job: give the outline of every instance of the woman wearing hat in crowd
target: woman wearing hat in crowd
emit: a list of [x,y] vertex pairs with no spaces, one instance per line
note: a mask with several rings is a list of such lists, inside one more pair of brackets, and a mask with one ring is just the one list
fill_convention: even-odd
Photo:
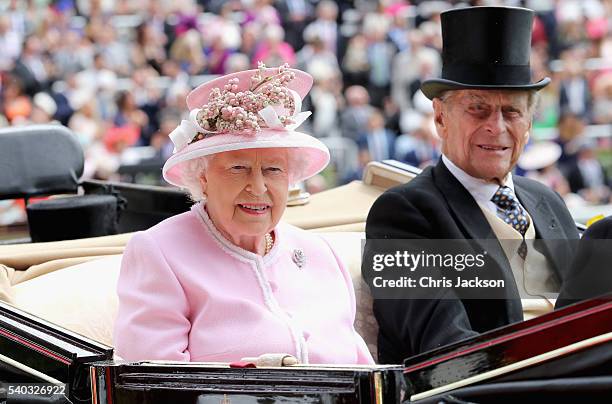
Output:
[[125,250],[118,287],[119,307],[114,339],[117,354],[127,360],[156,359],[191,361],[235,361],[268,353],[293,355],[300,363],[373,363],[364,341],[354,330],[355,300],[350,276],[332,248],[324,239],[280,221],[285,209],[290,184],[302,181],[321,171],[329,161],[328,149],[316,138],[294,131],[311,113],[300,112],[302,99],[312,87],[312,78],[306,73],[283,66],[275,69],[260,65],[259,69],[235,73],[207,82],[191,92],[186,99],[191,115],[170,136],[177,149],[163,167],[163,176],[169,183],[189,190],[195,202],[190,212],[178,215],[133,236]]
[[533,179],[545,185],[560,195],[567,202],[565,199],[570,193],[569,184],[558,167],[557,163],[562,154],[561,146],[554,142],[550,141],[541,141],[527,146],[521,156],[519,157],[517,165],[525,172],[525,177]]

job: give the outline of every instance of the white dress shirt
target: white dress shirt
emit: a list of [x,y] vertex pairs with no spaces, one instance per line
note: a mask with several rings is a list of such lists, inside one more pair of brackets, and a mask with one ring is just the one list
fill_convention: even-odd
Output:
[[[529,319],[551,311],[554,306],[554,299],[550,296],[555,296],[560,288],[559,283],[546,257],[538,251],[528,242],[529,246],[526,261],[518,255],[518,243],[513,243],[512,240],[519,240],[524,237],[511,226],[507,226],[497,215],[497,206],[490,200],[500,186],[471,176],[457,166],[444,155],[442,155],[442,161],[449,170],[469,192],[473,196],[498,239],[503,241],[501,245],[511,267],[521,299],[525,319]],[[531,241],[535,239],[535,228],[531,225],[533,222],[528,212],[530,224],[524,238]],[[514,193],[514,185],[510,172],[504,182]]]
[[[479,205],[486,207],[492,213],[497,214],[498,208],[491,200],[491,199],[498,190],[500,185],[486,181],[482,179],[476,178],[468,174],[452,162],[448,157],[443,154],[442,157],[442,161],[451,173],[469,192]],[[509,187],[513,193],[515,192],[513,181],[512,174],[508,173],[503,185]]]

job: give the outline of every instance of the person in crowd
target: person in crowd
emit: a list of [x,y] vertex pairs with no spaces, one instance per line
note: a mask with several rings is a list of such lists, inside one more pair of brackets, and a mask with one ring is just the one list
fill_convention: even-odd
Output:
[[559,143],[562,148],[562,154],[559,160],[559,164],[562,171],[567,177],[567,172],[571,166],[575,164],[578,148],[585,135],[586,124],[584,119],[580,116],[570,111],[562,111],[557,126],[558,135],[555,142]]
[[[410,32],[408,12],[408,8],[406,7],[398,10],[392,17],[392,24],[388,31],[388,35],[391,42],[397,49],[400,52],[410,49],[410,45],[407,33]],[[395,5],[397,6],[406,5],[399,2]]]
[[164,178],[171,184],[187,189],[196,202],[189,212],[175,216],[133,237],[125,249],[118,285],[119,306],[114,332],[115,349],[118,355],[129,360],[148,359],[231,362],[268,353],[293,355],[300,363],[372,364],[373,360],[364,342],[354,329],[355,301],[351,277],[333,249],[324,239],[280,221],[287,202],[289,185],[312,177],[324,168],[330,159],[328,149],[314,137],[294,131],[310,113],[300,112],[302,99],[313,85],[309,74],[288,67],[270,68],[261,65],[258,69],[231,74],[202,84],[188,95],[189,118],[170,134],[176,150],[163,167]]
[[281,22],[279,14],[273,4],[273,0],[255,0],[247,2],[240,2],[245,15],[245,19],[244,23],[250,24],[251,23],[263,26],[274,25],[280,25]]
[[11,75],[6,75],[3,79],[3,86],[0,99],[0,104],[2,107],[2,111],[9,123],[14,125],[24,121],[30,116],[32,109],[32,101],[24,92],[24,86],[19,78]]
[[392,59],[395,53],[395,49],[393,45],[386,40],[387,34],[385,26],[373,26],[367,34],[368,42],[367,53],[369,69],[368,86],[368,91],[370,94],[372,104],[378,108],[382,108],[385,96],[389,93],[391,80],[391,71]]
[[25,39],[22,52],[20,56],[16,61],[13,71],[15,76],[17,76],[23,84],[25,93],[31,96],[47,88],[49,76],[48,68],[45,62],[44,50],[41,41],[37,36],[31,35]]
[[174,145],[168,135],[180,124],[181,119],[180,115],[170,111],[166,111],[162,116],[160,120],[160,129],[152,136],[151,145],[155,150],[155,158],[163,164],[173,153]]
[[427,118],[420,118],[421,123],[411,132],[401,135],[396,139],[395,146],[395,153],[396,159],[416,167],[425,167],[436,163],[440,156],[439,150],[436,137],[427,123]]
[[205,25],[205,29],[202,35],[205,40],[205,52],[208,63],[207,69],[210,74],[219,75],[228,73],[226,64],[228,59],[240,45],[240,39],[241,35],[239,26],[231,21],[228,14],[231,7],[231,3],[227,3],[222,9],[223,14],[221,16],[210,18]]
[[113,121],[114,126],[119,128],[126,127],[134,128],[137,132],[139,137],[141,135],[144,128],[148,125],[149,121],[148,116],[137,106],[132,92],[128,91],[120,91],[116,98],[117,112]]
[[[378,354],[380,363],[400,363],[406,358],[511,323],[523,320],[523,306],[520,296],[557,292],[566,280],[574,249],[572,241],[578,238],[576,226],[562,199],[552,191],[536,181],[511,175],[528,139],[537,91],[549,83],[549,77],[533,83],[530,78],[529,61],[533,12],[527,8],[480,7],[450,10],[442,14],[442,29],[444,40],[442,78],[426,80],[422,85],[422,92],[433,101],[435,126],[441,141],[442,157],[436,166],[428,168],[407,184],[392,188],[383,193],[373,205],[367,218],[366,231],[367,241],[363,263],[372,253],[373,239],[474,239],[476,243],[489,239],[512,239],[521,241],[508,251],[499,244],[487,244],[486,250],[490,259],[485,275],[504,280],[506,287],[498,299],[489,300],[459,298],[455,288],[440,288],[434,298],[411,299],[411,291],[406,289],[398,299],[375,299],[374,312],[379,324]],[[534,239],[557,240],[546,244],[546,251],[527,247],[527,242]],[[526,268],[538,268],[538,278],[514,281]],[[544,308],[552,309],[552,303],[543,297]]]
[[134,45],[130,48],[132,68],[141,68],[147,66],[154,68],[158,73],[162,73],[162,67],[163,63],[166,58],[166,53],[164,47],[166,43],[166,39],[165,35],[158,33],[150,21],[145,21],[136,28],[136,36]]
[[560,82],[559,97],[559,109],[562,111],[570,111],[575,114],[580,116],[588,122],[591,120],[592,112],[592,102],[589,84],[584,72],[584,57],[579,50],[571,49],[564,52],[563,58],[566,68],[564,72],[564,76]]
[[345,91],[346,106],[341,114],[341,132],[343,136],[356,141],[358,140],[363,130],[366,126],[370,116],[373,113],[374,109],[369,103],[369,95],[365,87],[356,85],[347,88]]
[[440,56],[438,52],[430,47],[424,46],[424,35],[419,28],[409,31],[406,35],[410,45],[407,49],[403,50],[395,55],[392,62],[392,70],[391,95],[400,108],[405,111],[412,106],[412,96],[415,94],[410,85],[419,79],[419,68],[423,63],[420,61],[430,61],[433,63],[431,75],[436,76],[440,70]]
[[580,139],[575,159],[566,168],[567,177],[571,191],[580,195],[588,202],[594,204],[603,204],[610,203],[611,194],[610,189],[612,182],[608,176],[606,171],[597,158],[597,142],[593,139],[583,138]]
[[257,47],[251,65],[256,66],[258,62],[262,62],[272,66],[276,66],[287,63],[294,67],[296,61],[295,53],[290,44],[284,41],[284,31],[280,25],[267,25],[264,30],[264,38],[262,43]]
[[90,146],[101,137],[101,130],[104,126],[99,116],[93,91],[86,89],[81,89],[73,94],[70,100],[70,104],[74,111],[68,123],[68,127],[72,130],[79,141],[85,153],[85,158],[87,161],[87,152]]
[[256,52],[259,39],[261,36],[261,28],[259,25],[252,23],[254,24],[249,24],[243,27],[241,34],[241,42],[239,51],[249,57],[249,67],[250,65],[250,61],[253,60],[255,52]]
[[528,146],[519,159],[517,163],[520,168],[525,171],[525,176],[540,182],[548,187],[564,198],[571,192],[567,181],[558,167],[557,162],[562,154],[562,150],[558,143],[550,141],[541,141]]
[[11,21],[9,17],[3,14],[0,18],[0,70],[8,71],[13,68],[13,63],[17,60],[22,51],[22,41],[19,35],[12,27]]
[[[177,62],[171,59],[167,59],[162,65],[163,75],[170,79],[170,85],[165,90],[162,101],[166,109],[172,109],[175,104],[175,100],[181,99],[181,95],[186,95],[191,89],[189,81],[190,79],[188,74],[183,70]],[[182,110],[184,106],[182,105],[178,109]],[[248,66],[248,60],[247,62],[247,68]]]
[[374,109],[368,119],[366,131],[358,138],[357,143],[360,150],[368,150],[370,158],[375,161],[380,161],[392,158],[394,157],[394,149],[396,137],[392,132],[385,128],[385,123],[384,116],[380,110]]
[[203,44],[199,32],[195,29],[190,29],[178,36],[172,45],[169,52],[171,58],[179,63],[182,69],[192,75],[199,74],[205,69],[207,62],[203,49]]
[[276,6],[280,15],[282,23],[282,26],[286,33],[286,40],[296,50],[304,48],[304,40],[302,36],[307,25],[313,16],[314,14],[314,8],[312,2],[307,0],[277,0]]
[[328,68],[335,70],[340,77],[340,68],[338,64],[336,55],[328,50],[327,50],[323,41],[317,33],[312,33],[311,36],[304,35],[305,37],[306,45],[296,54],[297,66],[300,69],[312,74],[313,65],[317,65],[324,64],[328,66]]
[[109,23],[105,23],[98,32],[96,37],[97,47],[106,64],[121,77],[129,76],[130,70],[130,51],[127,45],[119,40],[114,29]]
[[605,72],[596,78],[593,87],[593,119],[596,124],[608,124],[612,123],[612,71]]
[[367,83],[369,75],[370,66],[368,56],[368,43],[366,37],[361,33],[356,33],[348,42],[346,52],[341,64],[345,83],[346,86],[359,85],[363,85]]
[[368,163],[372,161],[371,157],[367,149],[358,150],[357,161],[357,165],[354,169],[347,172],[345,176],[341,179],[340,183],[345,184],[349,183],[353,181],[359,181],[363,179],[363,174],[366,167]]
[[385,121],[385,126],[391,133],[397,134],[401,132],[401,128],[400,124],[401,120],[401,112],[399,106],[395,102],[391,96],[386,96],[383,100],[383,114]]
[[[116,84],[118,80],[117,74],[106,65],[105,59],[101,53],[96,53],[93,57],[93,63],[91,67],[81,71],[67,81],[74,81],[74,89],[90,88],[95,91],[95,98],[97,99],[98,111],[103,120],[112,120],[116,111],[115,105],[116,101]],[[65,95],[70,98],[70,94]]]
[[339,11],[337,2],[326,0],[318,2],[316,9],[316,19],[305,28],[303,32],[304,39],[311,38],[316,35],[319,36],[323,43],[325,49],[335,55],[339,55],[341,46],[339,28],[337,21]]
[[341,88],[342,84],[339,70],[321,61],[314,61],[310,66],[309,73],[314,77],[314,84],[310,96],[310,103],[315,113],[312,122],[312,134],[317,138],[339,135],[339,111],[342,106]]
[[243,70],[247,70],[250,65],[250,60],[248,56],[242,53],[237,52],[229,56],[226,62],[226,67],[227,73],[235,73]]

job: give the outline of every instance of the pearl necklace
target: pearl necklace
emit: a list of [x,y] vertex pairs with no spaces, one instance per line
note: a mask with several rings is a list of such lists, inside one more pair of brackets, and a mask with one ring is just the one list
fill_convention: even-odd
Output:
[[265,236],[265,250],[264,255],[267,255],[271,250],[273,246],[274,242],[273,238],[271,234],[272,233],[266,233]]

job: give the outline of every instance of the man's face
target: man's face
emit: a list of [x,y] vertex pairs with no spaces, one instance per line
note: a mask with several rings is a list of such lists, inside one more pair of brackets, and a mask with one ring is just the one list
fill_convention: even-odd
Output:
[[531,113],[528,107],[528,93],[523,91],[481,90],[457,90],[450,92],[450,96],[444,100],[434,99],[434,106],[436,127],[442,142],[442,151],[451,161],[471,176],[500,184],[515,165],[528,139],[531,126]]

